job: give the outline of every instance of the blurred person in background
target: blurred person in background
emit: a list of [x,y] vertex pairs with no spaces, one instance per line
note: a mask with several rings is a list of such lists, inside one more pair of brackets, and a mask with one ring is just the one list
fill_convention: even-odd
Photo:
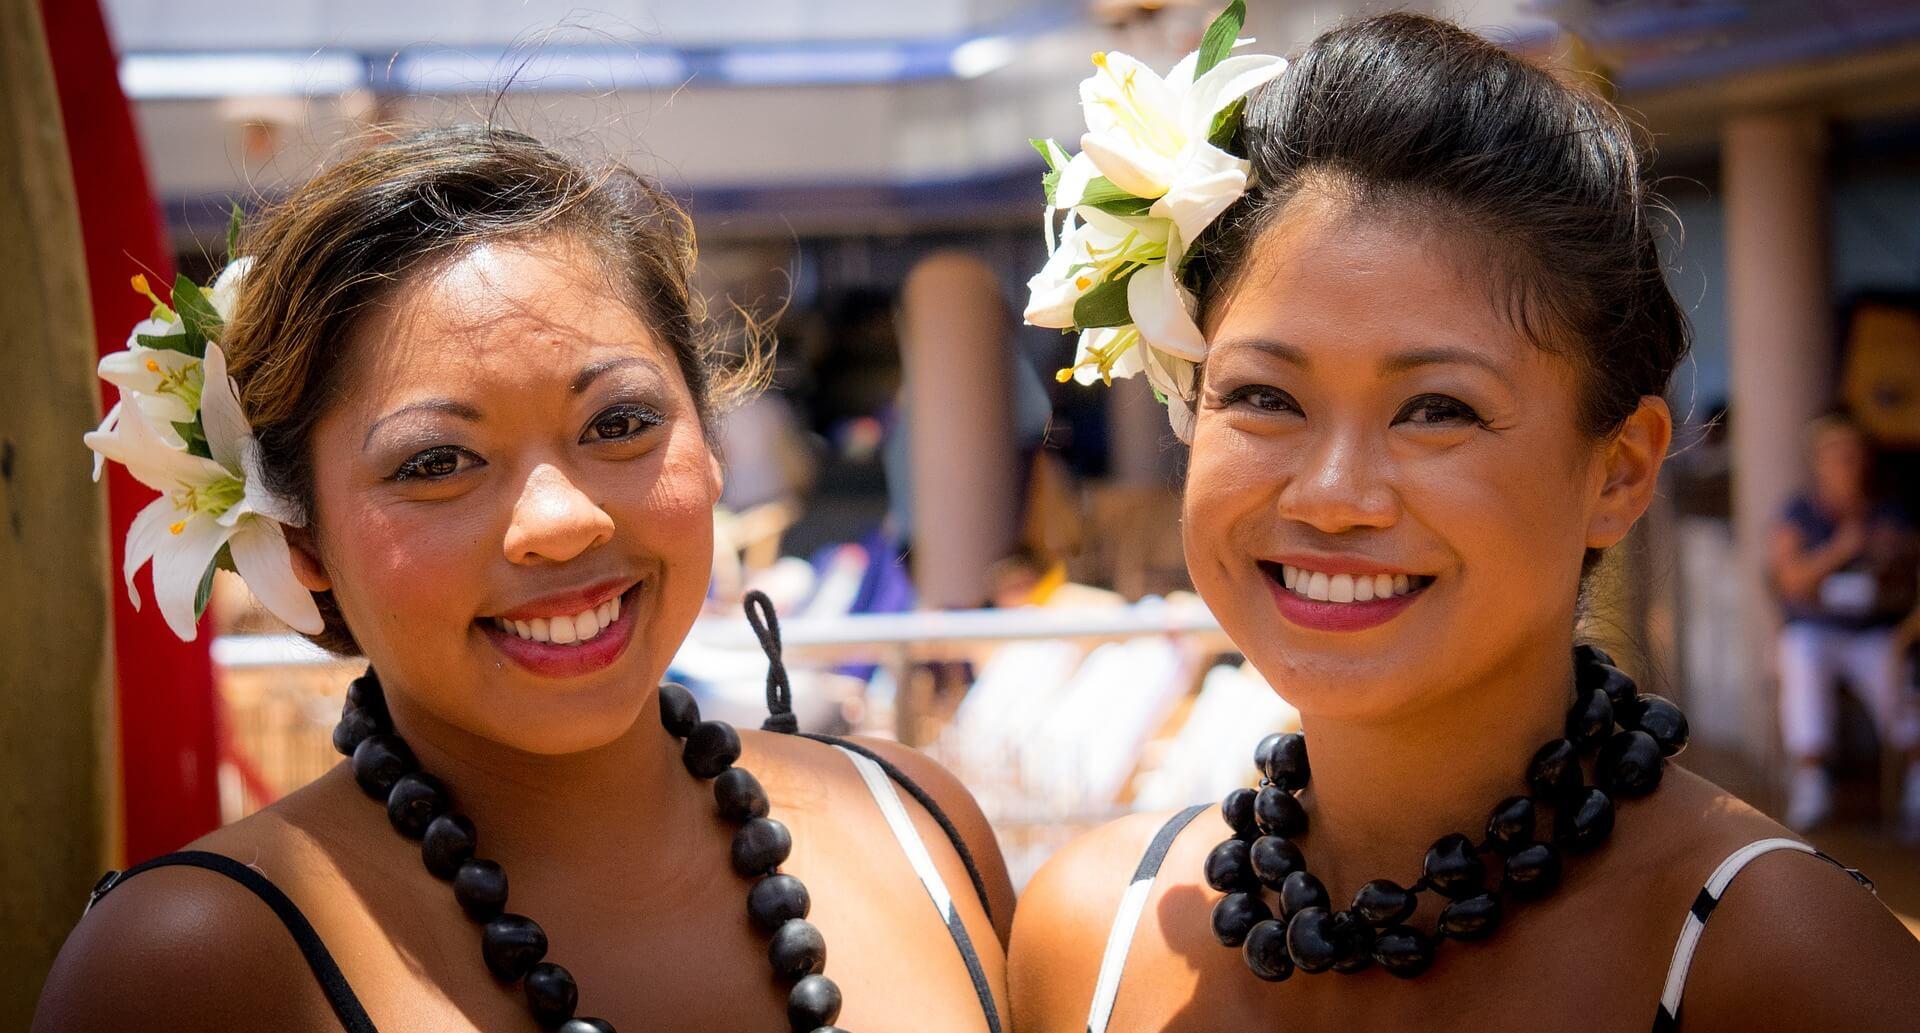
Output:
[[1125,817],[1083,836],[1049,860],[1023,893],[1009,960],[1016,1024],[1027,1033],[1283,1029],[1311,1033],[1354,1030],[1907,1030],[1920,1010],[1920,946],[1858,876],[1720,788],[1669,762],[1688,742],[1685,715],[1575,638],[1587,576],[1648,510],[1672,436],[1665,395],[1691,335],[1662,270],[1655,204],[1631,124],[1605,100],[1451,23],[1407,12],[1352,22],[1320,35],[1294,63],[1235,50],[1237,2],[1165,79],[1125,54],[1097,54],[1080,90],[1089,129],[1072,159],[1054,145],[1050,205],[1074,212],[1033,288],[1030,321],[1084,331],[1074,377],[1148,375],[1190,449],[1181,520],[1187,567],[1199,594],[1265,681],[1299,710],[1302,732],[1269,734],[1252,754],[1248,782],[1217,803]]
[[511,130],[471,126],[407,134],[370,146],[322,171],[246,232],[208,299],[183,286],[101,371],[122,388],[122,403],[87,444],[167,493],[144,511],[128,541],[128,577],[151,556],[159,608],[185,637],[221,544],[262,603],[327,650],[368,659],[333,737],[348,761],[261,811],[173,853],[101,880],[45,985],[34,1028],[41,1031],[394,1030],[816,1030],[998,1030],[1011,892],[992,832],[964,789],[936,765],[898,744],[805,738],[784,710],[756,732],[701,718],[689,692],[659,681],[692,625],[709,582],[721,468],[712,443],[717,412],[755,386],[754,363],[721,363],[689,280],[694,254],[689,220],[660,188],[621,165],[589,166]]
[[1912,520],[1895,504],[1874,491],[1872,446],[1862,426],[1844,414],[1831,414],[1813,422],[1806,433],[1812,487],[1790,499],[1768,545],[1772,583],[1785,616],[1778,650],[1780,729],[1793,766],[1788,779],[1787,825],[1798,830],[1810,829],[1829,817],[1833,797],[1827,765],[1834,741],[1839,687],[1842,681],[1865,706],[1876,727],[1882,747],[1905,758],[1899,832],[1909,842],[1920,838],[1920,710],[1913,693],[1911,664],[1897,632],[1905,618],[1916,614],[1916,586],[1920,581],[1920,553]]

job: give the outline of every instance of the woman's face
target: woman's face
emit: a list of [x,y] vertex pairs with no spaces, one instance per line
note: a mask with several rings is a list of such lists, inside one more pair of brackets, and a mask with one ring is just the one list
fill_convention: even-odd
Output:
[[307,551],[309,588],[331,588],[355,638],[388,685],[443,722],[528,752],[555,754],[603,746],[630,728],[697,614],[708,583],[712,550],[711,511],[720,483],[690,392],[671,352],[614,291],[583,245],[565,238],[477,247],[407,285],[356,336],[341,398],[320,418],[314,439],[317,548]]
[[1591,439],[1576,426],[1578,382],[1572,363],[1537,346],[1512,326],[1485,287],[1491,271],[1473,266],[1470,253],[1402,222],[1351,213],[1342,204],[1303,193],[1262,236],[1243,279],[1212,319],[1184,503],[1184,541],[1192,580],[1228,632],[1268,680],[1307,715],[1384,718],[1433,702],[1436,684],[1475,684],[1495,676],[1520,648],[1569,643],[1584,550],[1614,544],[1643,509],[1665,445],[1665,406],[1645,402],[1628,438],[1658,437],[1620,447]]

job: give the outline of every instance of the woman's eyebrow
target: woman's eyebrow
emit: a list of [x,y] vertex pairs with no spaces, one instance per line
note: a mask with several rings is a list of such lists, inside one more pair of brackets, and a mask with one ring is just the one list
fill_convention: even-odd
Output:
[[657,375],[660,371],[659,366],[645,357],[630,355],[617,358],[605,359],[588,364],[574,377],[569,386],[570,392],[575,394],[585,391],[598,377],[612,370],[631,365],[643,366]]
[[363,450],[370,446],[375,433],[380,426],[396,418],[416,412],[439,412],[460,418],[469,422],[479,422],[484,418],[480,410],[469,404],[450,399],[440,398],[412,403],[383,416],[370,426],[363,440]]
[[1502,366],[1482,353],[1468,348],[1445,346],[1433,346],[1399,352],[1382,359],[1380,366],[1382,372],[1389,375],[1403,373],[1423,366],[1464,364],[1484,370],[1504,383],[1511,384],[1511,377]]

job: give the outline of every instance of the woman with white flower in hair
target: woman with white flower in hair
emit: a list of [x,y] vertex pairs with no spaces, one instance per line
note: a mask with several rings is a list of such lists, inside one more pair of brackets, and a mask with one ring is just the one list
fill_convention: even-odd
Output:
[[1246,784],[1218,803],[1126,818],[1089,833],[1052,858],[1023,893],[1009,960],[1015,1023],[1029,1033],[1188,1030],[1895,1030],[1920,1013],[1920,946],[1874,898],[1863,878],[1670,760],[1687,745],[1686,717],[1672,702],[1642,690],[1599,649],[1572,641],[1585,576],[1646,510],[1671,433],[1663,393],[1688,344],[1685,320],[1662,278],[1645,172],[1624,119],[1603,101],[1446,22],[1406,13],[1356,22],[1318,37],[1294,63],[1232,54],[1243,11],[1236,0],[1196,53],[1163,79],[1121,55],[1099,55],[1081,93],[1089,128],[1076,157],[1046,143],[1053,255],[1033,282],[1028,321],[1082,333],[1072,377],[1082,383],[1145,374],[1190,450],[1181,530],[1194,586],[1253,665],[1301,714],[1303,733],[1269,735],[1249,760]]
[[1011,891],[991,831],[965,791],[940,768],[899,745],[796,734],[769,607],[750,611],[772,659],[766,729],[743,732],[702,717],[691,693],[659,680],[699,611],[709,580],[720,465],[708,442],[715,409],[749,383],[715,357],[691,284],[692,242],[686,218],[658,188],[623,167],[592,169],[518,133],[478,127],[417,133],[370,147],[318,174],[235,242],[240,255],[207,291],[182,278],[100,374],[120,388],[120,402],[86,444],[158,491],[126,542],[126,581],[150,561],[157,605],[178,635],[192,637],[216,567],[234,569],[272,613],[335,653],[367,657],[332,738],[347,760],[309,785],[186,849],[103,877],[48,980],[34,1027],[42,1031],[431,1030],[1001,1030]]

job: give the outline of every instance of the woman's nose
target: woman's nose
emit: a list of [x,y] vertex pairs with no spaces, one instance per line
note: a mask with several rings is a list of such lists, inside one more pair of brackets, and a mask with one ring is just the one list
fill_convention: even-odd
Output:
[[508,561],[516,563],[565,562],[611,539],[614,528],[613,519],[557,467],[545,464],[535,468],[529,475],[515,504],[504,545]]
[[1389,482],[1387,466],[1389,461],[1384,444],[1356,431],[1337,431],[1312,436],[1278,497],[1281,515],[1328,533],[1390,526],[1398,517],[1399,501]]

